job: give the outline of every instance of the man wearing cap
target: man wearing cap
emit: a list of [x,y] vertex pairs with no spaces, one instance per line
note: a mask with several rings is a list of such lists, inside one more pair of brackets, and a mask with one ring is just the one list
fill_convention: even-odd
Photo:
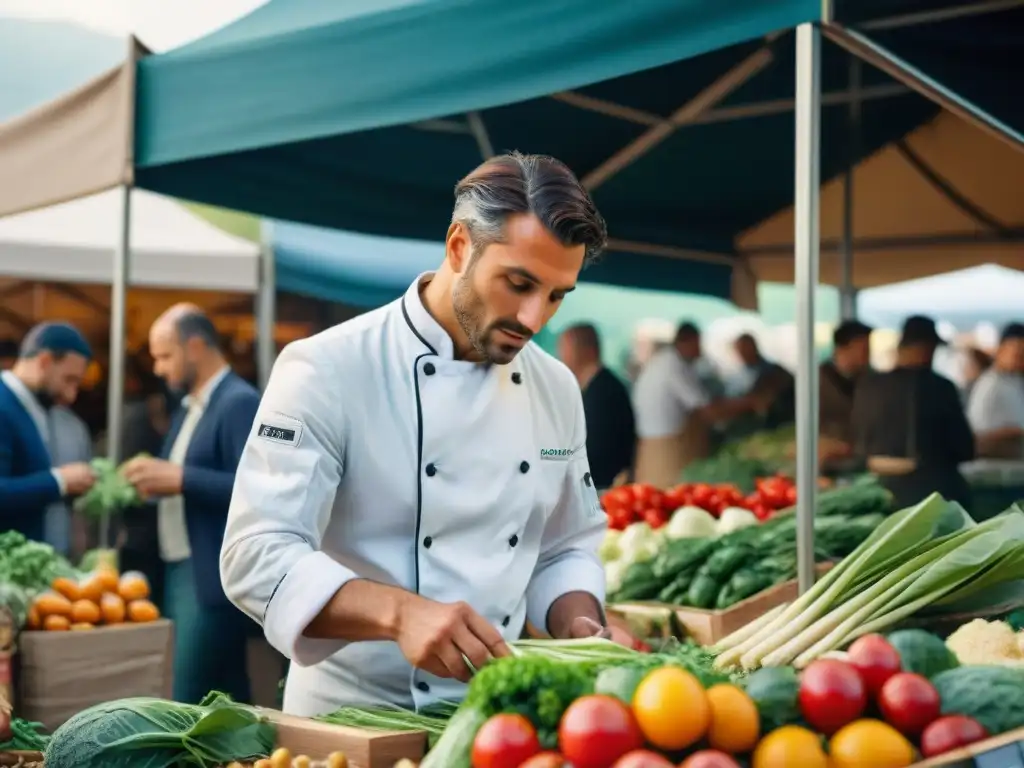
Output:
[[972,390],[968,405],[968,419],[976,436],[978,456],[991,458],[1024,458],[1022,449],[1024,434],[1024,381],[1021,372],[1024,368],[1024,323],[1011,323],[1004,330],[992,365],[979,377]]
[[951,381],[934,372],[932,368],[935,351],[942,342],[931,319],[923,316],[911,316],[905,322],[899,343],[896,367],[890,372],[866,375],[856,387],[852,417],[852,430],[855,449],[893,494],[897,508],[914,505],[933,491],[967,506],[969,502],[969,487],[958,466],[975,458],[974,437],[965,415],[957,389]]
[[0,373],[0,530],[17,530],[30,539],[41,541],[45,538],[47,513],[51,510],[63,509],[63,499],[85,493],[94,483],[94,474],[87,463],[77,462],[54,468],[53,406],[73,404],[91,357],[90,347],[79,331],[70,325],[59,323],[46,323],[34,327],[25,338],[13,368]]
[[858,380],[870,367],[870,336],[873,328],[854,319],[839,324],[833,334],[833,353],[831,358],[820,366],[820,398],[819,405],[821,433],[847,444],[852,444],[851,419],[855,389]]

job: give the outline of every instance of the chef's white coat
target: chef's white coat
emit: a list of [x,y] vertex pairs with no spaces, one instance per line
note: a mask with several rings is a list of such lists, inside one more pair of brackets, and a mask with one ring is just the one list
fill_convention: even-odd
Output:
[[582,590],[604,601],[605,577],[596,553],[606,524],[589,472],[581,391],[567,368],[531,343],[508,366],[484,365],[454,359],[452,339],[422,306],[418,285],[430,274],[421,276],[400,300],[286,347],[275,365],[238,468],[221,557],[221,577],[227,597],[262,625],[270,643],[293,661],[285,690],[285,711],[306,716],[324,713],[344,704],[388,702],[415,707],[464,695],[463,685],[412,668],[392,642],[347,642],[305,638],[302,632],[343,584],[359,577],[397,586],[441,602],[466,601],[509,641],[520,637],[526,620],[543,629],[551,603],[566,592]]

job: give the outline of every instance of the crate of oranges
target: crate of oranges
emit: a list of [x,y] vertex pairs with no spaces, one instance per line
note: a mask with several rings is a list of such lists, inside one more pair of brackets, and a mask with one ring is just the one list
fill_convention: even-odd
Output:
[[108,567],[98,569],[79,580],[63,577],[54,580],[50,590],[38,596],[30,606],[25,627],[30,630],[65,631],[89,630],[101,626],[118,626],[127,623],[136,624],[152,622],[161,618],[158,609],[151,600],[150,587],[145,576],[139,572],[118,573],[114,569]]
[[57,727],[72,715],[100,702],[136,696],[171,697],[172,623],[162,618],[151,598],[150,587],[144,575],[135,571],[121,574],[109,566],[103,566],[79,579],[57,578],[49,590],[37,596],[30,606],[26,627],[18,640],[20,710],[26,719],[43,723],[49,730]]

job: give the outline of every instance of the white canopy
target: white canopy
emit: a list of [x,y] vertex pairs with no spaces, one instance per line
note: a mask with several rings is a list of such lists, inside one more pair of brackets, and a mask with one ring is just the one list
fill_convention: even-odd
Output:
[[[258,284],[259,249],[256,244],[231,236],[194,214],[170,198],[137,189],[132,191],[131,210],[129,284],[137,286],[254,292]],[[120,234],[121,190],[115,189],[85,198],[0,219],[0,276],[34,280],[110,284],[113,254]]]

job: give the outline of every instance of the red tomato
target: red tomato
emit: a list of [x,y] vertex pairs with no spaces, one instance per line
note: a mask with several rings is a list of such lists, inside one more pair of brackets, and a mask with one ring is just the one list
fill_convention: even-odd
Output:
[[684,505],[685,489],[681,486],[675,486],[677,487],[666,490],[663,495],[663,507],[666,512],[672,512]]
[[912,738],[920,735],[929,724],[938,719],[941,711],[940,697],[934,686],[923,676],[912,673],[899,673],[889,678],[882,687],[878,697],[878,703],[885,720],[905,735]]
[[568,765],[563,756],[556,752],[549,751],[545,751],[528,759],[517,767],[520,768],[566,768]]
[[662,527],[666,522],[666,515],[661,509],[655,508],[650,508],[645,510],[642,516],[643,521],[647,523],[651,528],[656,529]]
[[611,768],[675,768],[673,763],[669,761],[664,757],[653,751],[640,749],[632,751],[618,759]]
[[794,506],[797,501],[797,491],[795,486],[790,486],[786,489],[785,496],[785,501],[788,506]]
[[691,489],[690,493],[693,505],[704,507],[710,497],[714,494],[714,490],[707,483],[696,483]]
[[764,504],[758,503],[752,507],[751,511],[760,522],[766,520],[771,516],[772,510]]
[[712,492],[701,505],[705,510],[716,516],[720,514],[725,505],[722,499],[716,492]]
[[645,507],[650,506],[650,502],[653,496],[657,491],[652,485],[637,483],[632,486],[633,499],[642,503]]
[[752,509],[761,504],[760,492],[755,491],[744,498],[743,505],[748,509]]
[[739,764],[730,756],[723,752],[716,750],[701,750],[691,755],[680,764],[679,768],[740,768]]
[[817,730],[827,735],[831,735],[847,724],[861,716],[867,704],[867,694],[864,682],[855,667],[843,661],[828,659],[813,661],[802,674],[799,692],[800,708],[805,720]]
[[579,698],[570,705],[563,715],[559,726],[558,741],[561,754],[576,768],[608,768],[620,757],[643,746],[643,737],[630,709],[618,699],[604,695],[592,695]]
[[648,496],[648,501],[649,507],[660,511],[664,509],[664,494],[660,491],[655,490]]
[[609,513],[609,524],[613,529],[622,530],[626,528],[629,524],[633,522],[633,515],[630,509],[623,508],[616,508]]
[[717,492],[726,504],[731,505],[739,504],[743,500],[743,495],[735,485],[729,484],[718,485]]
[[878,634],[869,634],[858,639],[848,648],[848,660],[860,673],[870,697],[876,698],[885,682],[894,675],[901,671],[901,659],[898,653],[885,638]]
[[541,747],[535,730],[527,718],[516,714],[498,714],[488,719],[477,733],[473,743],[471,759],[472,768],[517,768],[527,759],[541,752]]
[[921,739],[921,752],[925,758],[941,755],[954,749],[961,748],[985,739],[989,736],[987,730],[979,723],[971,718],[960,715],[949,715],[935,720],[924,729]]
[[623,487],[615,488],[607,492],[605,496],[608,502],[618,507],[625,507],[631,505],[634,499],[632,491],[628,485]]

